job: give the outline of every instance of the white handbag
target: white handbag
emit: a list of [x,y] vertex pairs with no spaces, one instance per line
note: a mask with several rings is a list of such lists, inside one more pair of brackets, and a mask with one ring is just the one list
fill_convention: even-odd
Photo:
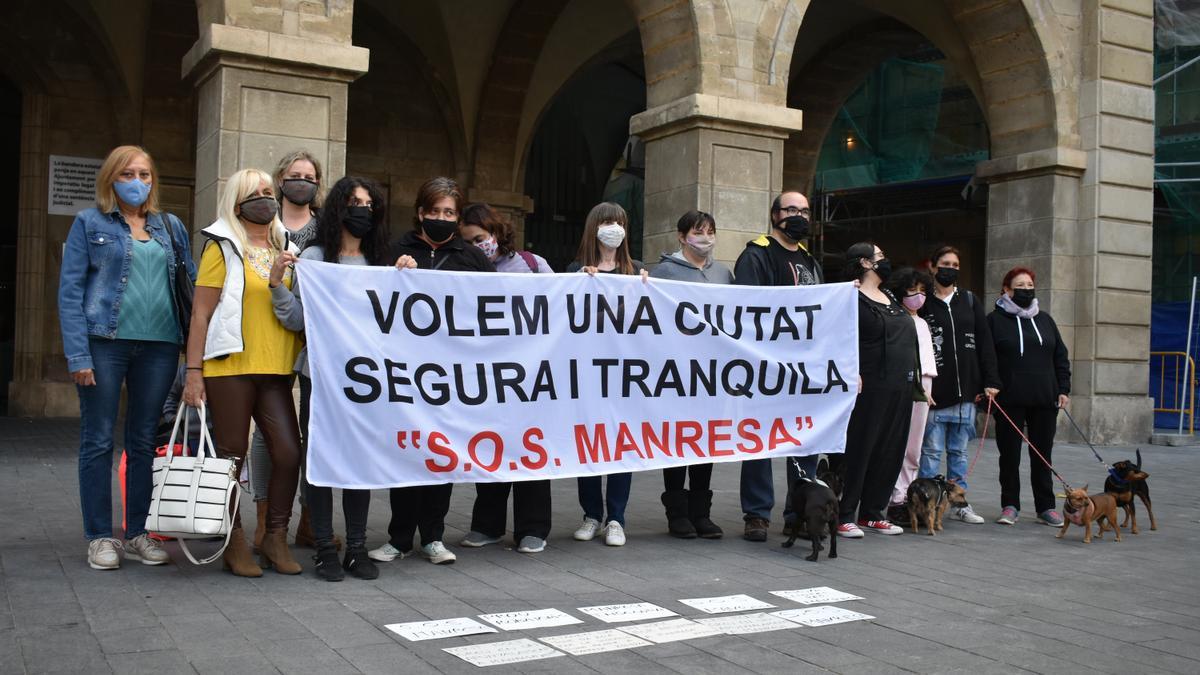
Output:
[[[206,407],[202,402],[198,412],[200,427],[200,446],[195,457],[175,456],[175,444],[181,421],[183,421],[185,443],[188,436],[188,405],[179,406],[165,456],[155,458],[153,465],[153,486],[146,530],[178,538],[181,549],[193,564],[208,564],[221,557],[230,540],[232,525],[230,501],[232,497],[232,512],[236,512],[240,499],[235,460],[218,458],[206,422]],[[224,541],[218,551],[210,557],[198,561],[189,550],[185,540],[207,538],[223,535]]]

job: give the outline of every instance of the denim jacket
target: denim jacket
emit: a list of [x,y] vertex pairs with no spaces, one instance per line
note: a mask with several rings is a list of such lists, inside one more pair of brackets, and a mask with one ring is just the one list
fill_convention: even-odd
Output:
[[[117,334],[120,307],[132,262],[132,245],[130,229],[118,210],[104,214],[95,208],[90,208],[78,213],[65,241],[58,294],[58,309],[68,372],[93,368],[88,339],[91,335],[114,340]],[[168,277],[174,300],[175,258],[173,246],[180,250],[190,277],[195,280],[196,268],[190,252],[190,240],[187,230],[179,219],[169,213],[147,214],[145,229],[164,249],[168,262]]]

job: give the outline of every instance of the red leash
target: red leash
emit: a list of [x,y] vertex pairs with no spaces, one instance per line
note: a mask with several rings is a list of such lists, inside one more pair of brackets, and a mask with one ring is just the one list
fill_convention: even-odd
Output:
[[995,402],[995,407],[1018,433],[1027,445],[1048,468],[1053,474],[1063,485],[1065,489],[1070,489],[1070,486],[1056,470],[1053,466],[1032,443],[1019,426],[1015,424],[1004,409],[1000,406],[998,402]]
[[991,417],[991,409],[994,402],[994,398],[988,397],[988,405],[985,417],[985,422],[982,433],[979,438],[979,445],[964,479],[970,476],[980,456],[983,449],[989,424]]

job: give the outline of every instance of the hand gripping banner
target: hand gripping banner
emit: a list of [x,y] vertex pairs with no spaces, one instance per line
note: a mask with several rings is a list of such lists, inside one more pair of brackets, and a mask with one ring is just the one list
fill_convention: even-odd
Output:
[[853,284],[794,287],[717,286],[613,275],[484,274],[337,265],[305,260],[298,265],[313,386],[307,478],[315,485],[367,489],[453,482],[513,481],[571,477],[780,456],[844,452],[847,422],[855,402],[858,372],[857,299]]

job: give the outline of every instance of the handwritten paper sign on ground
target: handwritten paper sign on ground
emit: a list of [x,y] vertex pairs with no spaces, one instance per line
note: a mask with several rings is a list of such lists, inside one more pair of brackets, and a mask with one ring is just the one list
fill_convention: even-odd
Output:
[[706,613],[713,614],[775,608],[775,606],[744,594],[705,598],[682,599],[680,602]]
[[584,622],[560,610],[550,609],[498,613],[479,615],[481,619],[501,629],[508,631],[579,624]]
[[671,620],[621,627],[619,630],[657,644],[676,641],[722,635],[724,631],[686,619],[681,618]]
[[509,641],[445,648],[443,650],[476,666],[483,667],[507,664],[565,656],[563,653],[528,638]]
[[843,592],[829,587],[815,587],[807,589],[778,591],[770,591],[771,594],[789,600],[806,605],[821,604],[863,599],[862,597]]
[[765,613],[754,613],[741,615],[705,618],[695,619],[696,622],[730,635],[756,633],[792,629],[797,628],[797,624],[780,617]]
[[673,616],[677,616],[677,613],[651,603],[629,603],[622,604],[586,607],[577,608],[581,612],[587,614],[607,623],[615,623]]
[[538,638],[543,642],[574,656],[578,656],[648,646],[652,643],[617,629],[601,630]]
[[418,641],[497,632],[495,628],[487,626],[467,617],[460,617],[451,619],[388,624],[385,628],[411,641]]
[[863,620],[870,620],[876,617],[833,606],[818,606],[778,611],[771,614],[807,626],[816,627]]

